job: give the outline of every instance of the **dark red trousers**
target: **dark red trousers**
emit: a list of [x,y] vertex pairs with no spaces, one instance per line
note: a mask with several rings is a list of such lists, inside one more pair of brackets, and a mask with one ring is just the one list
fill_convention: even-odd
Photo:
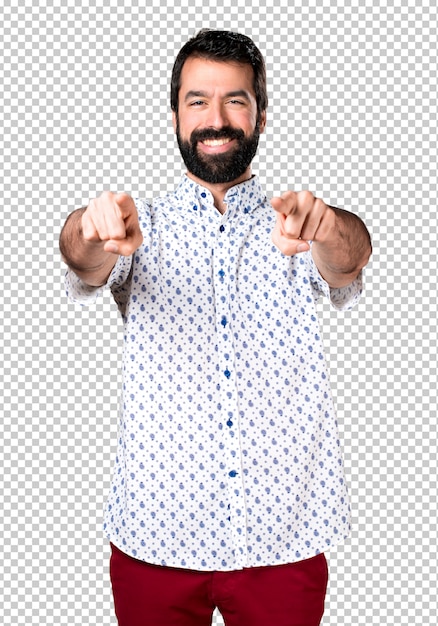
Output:
[[128,556],[112,545],[110,569],[116,615],[120,626],[211,626],[212,615],[216,607],[220,610],[226,626],[318,626],[322,618],[328,577],[327,563],[324,554],[289,565],[251,568],[229,572],[202,572],[151,565]]

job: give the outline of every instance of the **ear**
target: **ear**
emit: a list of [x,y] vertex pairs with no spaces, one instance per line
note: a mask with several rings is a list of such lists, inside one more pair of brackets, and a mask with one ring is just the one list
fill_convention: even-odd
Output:
[[264,133],[266,126],[266,110],[262,111],[262,112],[260,116],[260,126],[259,124],[261,134]]
[[174,131],[176,134],[177,122],[177,117],[175,111],[172,111],[172,122]]

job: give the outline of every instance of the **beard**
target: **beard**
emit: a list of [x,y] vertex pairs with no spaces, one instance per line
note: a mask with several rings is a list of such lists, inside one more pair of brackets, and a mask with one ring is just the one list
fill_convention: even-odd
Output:
[[[177,121],[176,135],[181,155],[188,171],[193,175],[205,182],[212,184],[229,183],[242,176],[251,163],[256,153],[260,136],[259,123],[257,123],[252,136],[246,137],[243,131],[229,126],[224,127],[219,130],[208,128],[201,130],[194,130],[191,134],[189,140],[183,140],[180,133],[179,121]],[[198,142],[207,139],[225,139],[225,138],[237,140],[237,146],[225,153],[215,155],[205,154],[198,151]]]

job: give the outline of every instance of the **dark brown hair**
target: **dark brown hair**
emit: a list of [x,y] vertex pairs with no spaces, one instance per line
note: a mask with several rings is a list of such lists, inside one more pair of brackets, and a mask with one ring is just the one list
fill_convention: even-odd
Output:
[[184,63],[190,57],[204,58],[210,60],[247,64],[252,67],[254,78],[254,90],[257,104],[258,118],[266,110],[268,103],[266,84],[266,71],[265,64],[262,54],[254,43],[249,37],[235,32],[206,29],[202,29],[198,34],[187,42],[181,49],[176,58],[173,68],[171,80],[171,90],[170,97],[172,110],[178,113],[178,97],[181,84],[181,74]]

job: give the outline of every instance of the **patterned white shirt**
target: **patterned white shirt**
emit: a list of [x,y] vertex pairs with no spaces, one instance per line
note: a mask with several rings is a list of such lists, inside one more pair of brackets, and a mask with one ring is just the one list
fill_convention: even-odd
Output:
[[[316,312],[316,300],[324,293],[338,310],[353,307],[362,290],[361,276],[347,288],[330,289],[319,273],[309,252],[287,257],[272,244],[271,235],[276,215],[263,193],[257,177],[231,188],[224,197],[228,208],[223,215],[215,208],[210,192],[185,176],[175,192],[151,203],[136,200],[144,242],[132,257],[120,257],[108,282],[124,320],[123,390],[117,457],[103,525],[108,538],[125,553],[153,564],[200,570],[233,570],[245,567],[291,563],[323,552],[349,535],[349,505],[335,415]],[[74,301],[89,304],[104,290],[88,287],[70,270],[66,278],[68,296]]]

